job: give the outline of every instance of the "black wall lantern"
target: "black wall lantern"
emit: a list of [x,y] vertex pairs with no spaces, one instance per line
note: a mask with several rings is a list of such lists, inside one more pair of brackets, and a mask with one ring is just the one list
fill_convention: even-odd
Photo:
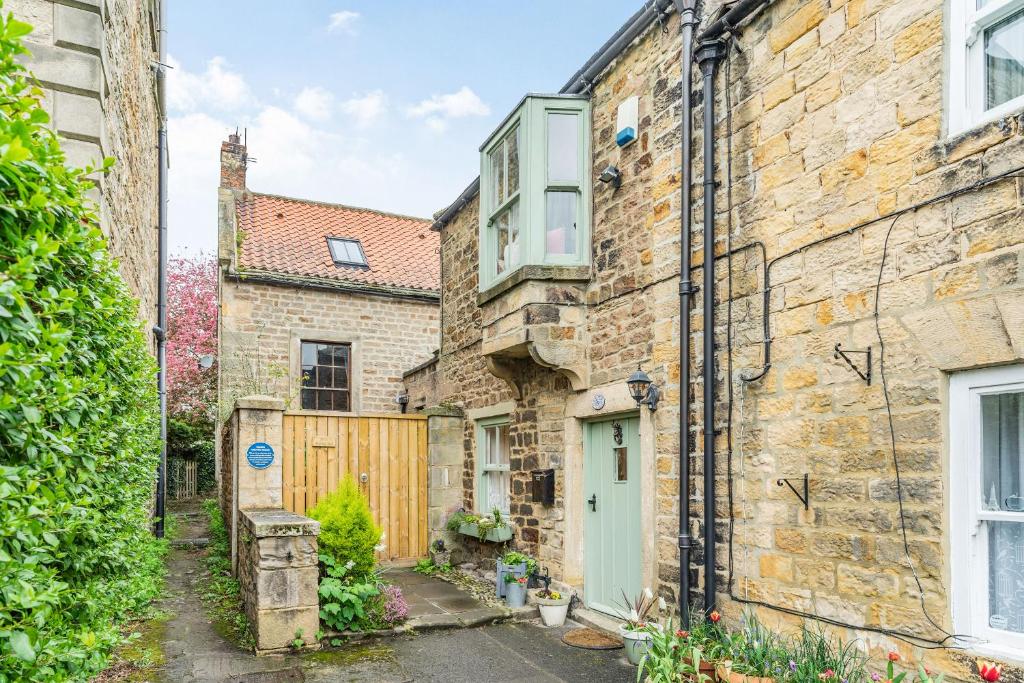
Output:
[[635,400],[638,407],[643,404],[646,404],[652,412],[656,410],[657,404],[660,398],[660,392],[649,376],[638,365],[638,369],[628,378],[627,383],[631,396]]

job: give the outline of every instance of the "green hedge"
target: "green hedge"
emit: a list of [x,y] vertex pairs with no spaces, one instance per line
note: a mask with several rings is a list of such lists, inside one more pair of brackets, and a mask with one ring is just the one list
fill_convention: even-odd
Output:
[[194,460],[197,464],[197,492],[201,494],[214,491],[216,483],[215,476],[215,445],[213,439],[214,425],[204,422],[193,422],[173,418],[168,420],[168,491],[173,492],[177,484],[173,465],[176,460]]
[[137,307],[108,256],[82,172],[65,169],[63,155],[39,100],[42,94],[16,62],[29,25],[0,17],[0,530],[0,682],[82,680],[101,668],[118,640],[123,619],[146,604],[160,589],[162,543],[152,540],[148,521],[159,449],[155,368],[137,318]]

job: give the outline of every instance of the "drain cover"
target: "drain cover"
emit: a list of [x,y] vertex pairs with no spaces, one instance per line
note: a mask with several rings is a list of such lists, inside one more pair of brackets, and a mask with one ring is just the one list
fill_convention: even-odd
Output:
[[571,646],[585,649],[604,650],[617,649],[623,647],[622,641],[605,633],[589,628],[581,628],[566,632],[562,637],[562,641],[566,644]]

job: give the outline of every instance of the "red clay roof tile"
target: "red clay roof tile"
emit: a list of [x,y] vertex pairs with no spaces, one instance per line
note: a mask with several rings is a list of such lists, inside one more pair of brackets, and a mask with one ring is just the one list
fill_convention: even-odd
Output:
[[[258,193],[246,192],[236,203],[239,231],[243,234],[239,255],[240,271],[260,271],[296,277],[438,292],[440,279],[439,234],[428,229],[431,221],[366,209]],[[369,269],[334,265],[327,242],[328,236],[359,240],[366,256]]]

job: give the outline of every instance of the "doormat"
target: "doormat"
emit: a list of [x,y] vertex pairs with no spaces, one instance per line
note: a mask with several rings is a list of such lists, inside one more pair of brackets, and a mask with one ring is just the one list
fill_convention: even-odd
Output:
[[622,640],[591,628],[579,628],[565,633],[562,637],[562,641],[566,644],[571,646],[585,649],[600,650],[608,650],[622,648],[623,646]]

